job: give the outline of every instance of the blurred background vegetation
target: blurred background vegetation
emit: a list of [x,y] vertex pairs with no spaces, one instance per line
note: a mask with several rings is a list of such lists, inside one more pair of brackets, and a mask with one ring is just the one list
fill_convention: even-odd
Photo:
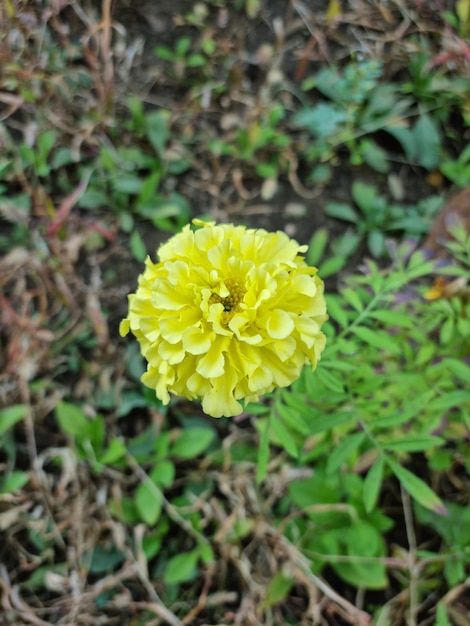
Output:
[[[358,624],[464,626],[470,624],[470,306],[469,302],[470,232],[470,0],[190,0],[88,0],[2,0],[0,14],[0,625],[292,626]],[[326,281],[329,311],[328,344],[316,374],[306,371],[291,388],[278,391],[237,418],[215,420],[204,415],[197,404],[177,398],[166,408],[139,381],[144,366],[135,342],[121,340],[117,329],[147,255],[195,216],[284,231],[309,247],[307,259]]]

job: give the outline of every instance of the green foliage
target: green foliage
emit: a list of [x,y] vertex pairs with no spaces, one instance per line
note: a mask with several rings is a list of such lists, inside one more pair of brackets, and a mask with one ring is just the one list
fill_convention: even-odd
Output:
[[379,130],[386,130],[410,114],[411,100],[401,95],[394,85],[381,83],[382,65],[378,60],[367,60],[347,65],[342,72],[334,67],[324,68],[314,77],[303,84],[304,90],[314,88],[329,100],[306,107],[293,115],[292,122],[295,127],[306,129],[312,136],[313,140],[302,147],[309,162],[332,159],[340,147],[345,146],[349,150],[351,162],[357,165],[364,162],[377,171],[388,172],[389,166],[386,153],[370,136]]
[[393,233],[413,237],[420,237],[429,230],[431,221],[442,204],[441,198],[434,196],[421,200],[416,206],[404,206],[389,203],[385,197],[379,194],[377,187],[360,181],[355,181],[352,186],[351,195],[354,202],[354,206],[348,203],[333,201],[329,201],[325,207],[327,215],[356,225],[356,230],[359,237],[354,241],[356,248],[364,236],[370,253],[376,258],[383,257],[386,253],[386,237],[388,233]]
[[[262,437],[259,465],[264,466],[268,442],[283,449],[299,467],[311,466],[316,469],[312,478],[294,483],[289,488],[290,499],[308,515],[324,516],[324,529],[318,533],[318,518],[310,533],[303,516],[290,525],[292,539],[301,537],[302,548],[319,566],[328,562],[347,583],[382,589],[388,584],[381,558],[384,554],[381,535],[387,523],[381,516],[378,502],[384,485],[394,476],[422,508],[421,518],[434,525],[450,544],[451,519],[458,518],[423,479],[407,467],[414,454],[422,454],[431,466],[435,454],[459,448],[469,423],[470,393],[465,386],[470,370],[462,360],[470,354],[468,319],[470,305],[457,299],[424,303],[417,290],[408,298],[402,297],[413,280],[429,275],[432,265],[418,252],[410,253],[407,245],[395,251],[394,266],[381,271],[374,262],[368,262],[364,275],[348,276],[338,294],[328,295],[328,307],[331,318],[327,347],[315,374],[307,369],[291,389],[277,391],[267,416],[258,418]],[[446,566],[454,575],[451,585],[461,580],[467,561],[451,559]],[[467,538],[461,537],[448,551],[461,550]],[[313,252],[320,259],[325,239],[317,236],[318,250]],[[468,245],[468,237],[461,247]]]

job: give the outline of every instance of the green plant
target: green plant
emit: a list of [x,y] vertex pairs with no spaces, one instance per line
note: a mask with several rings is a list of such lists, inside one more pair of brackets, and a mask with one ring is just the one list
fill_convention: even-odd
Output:
[[287,162],[285,158],[285,153],[291,145],[291,139],[282,126],[282,122],[285,116],[285,110],[283,106],[278,104],[263,107],[259,107],[250,112],[250,118],[247,124],[238,128],[230,139],[215,139],[209,143],[208,148],[214,156],[230,157],[249,164],[260,177],[277,179],[279,175],[285,172],[287,168]]
[[440,170],[444,176],[459,187],[467,187],[470,183],[470,145],[467,145],[462,151],[456,159],[444,159],[440,165]]
[[189,70],[196,68],[203,68],[207,64],[210,57],[216,50],[216,45],[212,38],[204,38],[201,43],[199,49],[195,51],[191,50],[193,43],[192,39],[188,36],[182,36],[176,40],[173,49],[166,46],[157,46],[155,50],[156,56],[171,64],[171,72],[176,78],[181,79],[185,77]]
[[303,86],[304,90],[315,89],[328,99],[311,106],[307,106],[293,115],[291,121],[294,127],[307,130],[313,137],[313,141],[301,141],[301,149],[309,162],[331,160],[342,146],[348,149],[352,163],[357,164],[364,162],[379,172],[387,172],[389,167],[386,153],[370,136],[379,130],[387,129],[410,114],[411,100],[402,96],[394,85],[381,83],[382,65],[377,59],[348,64],[341,73],[336,67],[325,68],[312,78],[305,81]]
[[408,207],[389,203],[385,197],[379,194],[377,187],[360,181],[355,181],[352,186],[351,195],[356,207],[347,203],[335,201],[328,202],[326,206],[326,214],[332,217],[355,224],[357,231],[356,246],[365,237],[368,249],[375,258],[380,258],[386,254],[386,237],[388,233],[395,233],[418,238],[428,231],[430,222],[442,204],[441,197],[430,197],[422,200],[415,206]]
[[[469,303],[459,298],[430,304],[423,301],[416,290],[405,297],[412,281],[429,275],[433,265],[418,252],[410,254],[409,244],[395,250],[393,267],[381,271],[374,262],[368,262],[364,275],[347,276],[339,293],[327,296],[332,323],[325,355],[314,375],[308,370],[287,390],[280,390],[274,394],[272,405],[256,421],[263,437],[258,461],[260,476],[264,478],[266,469],[266,447],[270,443],[283,449],[302,468],[315,467],[313,477],[292,484],[289,489],[289,500],[300,509],[286,525],[290,539],[300,545],[319,572],[329,563],[347,583],[372,588],[387,586],[381,537],[391,524],[383,515],[379,505],[379,497],[384,485],[394,476],[427,513],[423,513],[449,542],[446,506],[422,477],[431,475],[434,459],[440,458],[440,465],[457,462],[452,450],[461,449],[460,465],[466,461],[460,441],[470,426],[470,393],[465,387],[470,368],[464,361],[470,354]],[[456,560],[449,556],[443,562],[461,581],[468,559],[462,550],[466,540],[461,538],[451,549],[459,549],[463,556]],[[418,475],[413,470],[412,459],[424,455],[428,469]],[[433,555],[428,564],[440,562],[441,556]],[[422,554],[423,568],[427,566],[427,555]]]

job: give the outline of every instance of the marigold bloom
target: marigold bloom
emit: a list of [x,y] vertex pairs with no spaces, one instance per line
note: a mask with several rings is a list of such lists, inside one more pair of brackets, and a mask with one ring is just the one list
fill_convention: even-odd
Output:
[[170,392],[190,399],[201,398],[203,411],[213,417],[232,416],[242,413],[243,407],[238,400],[257,401],[260,395],[290,384],[298,377],[304,365],[310,363],[314,370],[325,345],[325,337],[319,328],[327,318],[322,280],[317,276],[317,269],[308,266],[299,254],[306,251],[307,246],[301,246],[281,231],[274,233],[227,224],[217,225],[194,220],[199,229],[193,232],[189,225],[158,249],[159,262],[155,264],[147,257],[144,273],[139,277],[137,292],[129,295],[129,316],[121,322],[120,333],[124,337],[130,330],[140,343],[141,351],[148,363],[147,371],[142,376],[143,383],[156,390],[157,397],[167,405]]

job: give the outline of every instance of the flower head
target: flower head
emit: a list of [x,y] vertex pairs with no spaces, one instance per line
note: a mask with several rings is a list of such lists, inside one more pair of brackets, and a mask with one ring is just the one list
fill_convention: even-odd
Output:
[[311,364],[314,370],[325,345],[325,337],[320,329],[327,316],[322,282],[315,268],[308,267],[300,253],[306,252],[307,246],[301,246],[281,231],[274,233],[226,224],[217,225],[194,220],[195,224],[203,227],[193,231],[189,225],[158,249],[159,263],[153,263],[148,257],[135,294],[129,294],[129,316],[121,322],[120,331],[122,337],[131,331],[140,343],[141,351],[148,363],[147,371],[142,376],[143,383],[156,390],[157,397],[167,405],[170,392],[190,399],[201,398],[203,411],[214,417],[238,415],[244,410],[239,400],[253,401],[277,387],[287,386],[297,378],[305,364]]

